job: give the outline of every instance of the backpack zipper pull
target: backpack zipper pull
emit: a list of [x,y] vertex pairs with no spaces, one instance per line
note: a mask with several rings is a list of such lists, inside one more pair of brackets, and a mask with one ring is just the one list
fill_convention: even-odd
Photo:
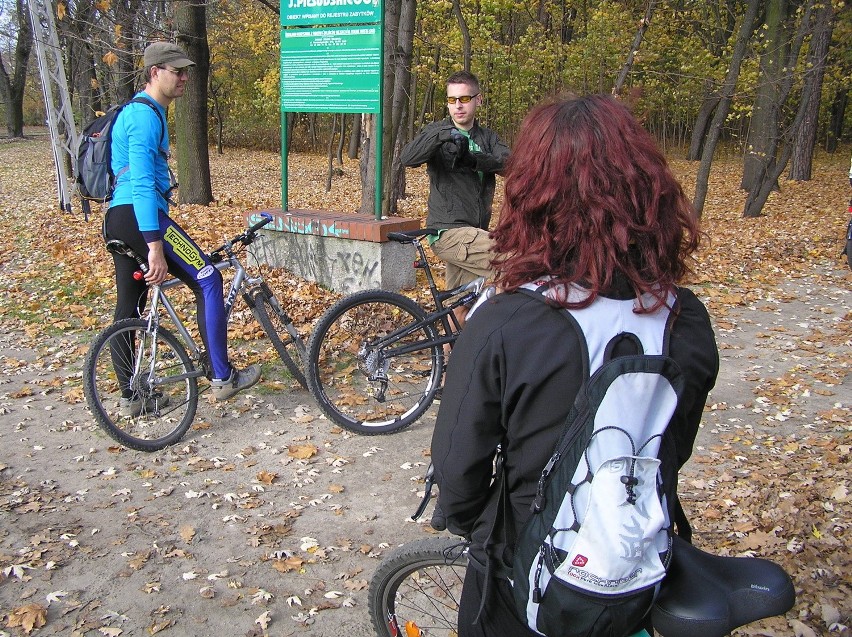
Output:
[[557,451],[550,459],[543,470],[537,486],[535,497],[531,505],[530,509],[532,513],[540,513],[544,506],[546,501],[544,492],[545,488],[545,484],[548,477],[554,466],[558,461],[561,454]]
[[539,605],[543,597],[539,582],[540,584],[540,577],[543,565],[545,548],[545,544],[542,544],[540,550],[534,577],[534,587],[532,593],[532,602]]

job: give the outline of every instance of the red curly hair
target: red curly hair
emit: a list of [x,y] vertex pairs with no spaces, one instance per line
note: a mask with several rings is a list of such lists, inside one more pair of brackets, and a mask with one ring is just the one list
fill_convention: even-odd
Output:
[[654,141],[625,106],[609,95],[568,96],[537,105],[525,118],[506,168],[504,201],[499,222],[491,234],[496,255],[494,265],[499,285],[508,292],[545,275],[555,276],[555,283],[578,283],[590,293],[582,303],[563,303],[568,307],[588,307],[598,295],[612,289],[615,277],[625,277],[637,295],[651,293],[657,300],[654,306],[636,310],[649,313],[664,304],[666,295],[689,271],[688,262],[699,243],[698,223],[690,203]]

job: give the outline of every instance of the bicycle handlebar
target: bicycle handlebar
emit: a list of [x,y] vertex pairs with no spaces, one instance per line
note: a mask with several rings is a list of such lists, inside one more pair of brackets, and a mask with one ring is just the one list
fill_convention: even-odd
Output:
[[254,242],[258,230],[270,223],[273,219],[272,215],[265,213],[261,214],[262,219],[243,232],[233,238],[211,252],[209,255],[211,262],[216,263],[223,259],[223,254],[230,254],[232,247],[236,244],[247,246]]

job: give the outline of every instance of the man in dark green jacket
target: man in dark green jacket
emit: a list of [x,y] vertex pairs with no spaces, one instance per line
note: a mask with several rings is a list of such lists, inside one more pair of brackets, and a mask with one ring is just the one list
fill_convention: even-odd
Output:
[[503,170],[510,151],[495,132],[478,124],[474,116],[483,99],[478,79],[471,73],[460,70],[447,79],[447,101],[450,117],[429,125],[402,150],[401,161],[405,166],[416,167],[426,163],[430,182],[427,227],[441,231],[438,238],[431,243],[435,254],[446,263],[446,285],[448,289],[470,282],[480,276],[490,278],[492,253],[488,231],[495,189],[495,175]]

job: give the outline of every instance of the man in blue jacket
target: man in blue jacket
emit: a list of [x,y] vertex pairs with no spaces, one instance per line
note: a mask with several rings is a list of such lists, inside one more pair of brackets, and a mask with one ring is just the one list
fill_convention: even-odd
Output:
[[[209,356],[212,373],[213,394],[217,400],[224,400],[255,384],[261,378],[258,364],[239,371],[230,364],[227,352],[227,318],[224,310],[222,277],[207,255],[169,215],[169,195],[175,184],[168,165],[169,141],[166,125],[166,109],[174,100],[183,95],[193,62],[179,46],[168,42],[155,42],[145,49],[143,57],[145,87],[135,97],[145,101],[129,103],[118,115],[112,131],[112,169],[118,180],[104,223],[106,239],[121,239],[147,260],[149,269],[141,282],[132,277],[138,266],[134,260],[124,255],[114,255],[117,291],[116,320],[139,316],[144,309],[147,298],[147,286],[162,283],[169,274],[183,280],[195,294],[199,331]],[[122,391],[121,414],[127,417],[136,417],[153,408],[127,388]]]

